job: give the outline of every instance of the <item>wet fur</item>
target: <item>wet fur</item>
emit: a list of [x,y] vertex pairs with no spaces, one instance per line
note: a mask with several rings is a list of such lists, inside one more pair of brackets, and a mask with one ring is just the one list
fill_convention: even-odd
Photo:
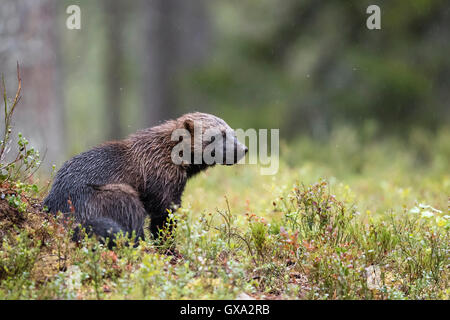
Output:
[[181,205],[181,197],[188,179],[208,167],[204,164],[176,165],[171,160],[171,150],[179,142],[171,141],[171,134],[175,128],[185,128],[193,132],[193,121],[201,120],[206,127],[213,127],[225,130],[229,127],[223,120],[212,115],[200,113],[191,113],[174,120],[170,120],[158,126],[142,130],[121,141],[108,142],[76,156],[66,162],[57,173],[50,192],[44,202],[50,212],[55,213],[59,211],[67,214],[74,211],[75,221],[93,233],[105,238],[114,238],[114,234],[121,231],[130,235],[135,230],[137,238],[144,238],[143,229],[145,217],[149,215],[151,219],[150,231],[156,238],[159,228],[163,228],[167,215],[167,210]]

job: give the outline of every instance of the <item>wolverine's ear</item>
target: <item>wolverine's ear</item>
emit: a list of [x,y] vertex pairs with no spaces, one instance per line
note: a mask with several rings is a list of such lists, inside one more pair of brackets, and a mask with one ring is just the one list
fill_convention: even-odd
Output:
[[194,121],[191,119],[185,119],[183,125],[185,129],[187,129],[192,135],[194,132]]

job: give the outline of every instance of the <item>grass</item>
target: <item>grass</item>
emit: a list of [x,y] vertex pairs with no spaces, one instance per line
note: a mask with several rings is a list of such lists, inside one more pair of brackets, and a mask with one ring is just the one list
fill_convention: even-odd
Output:
[[[449,299],[450,160],[450,131],[444,128],[434,135],[421,131],[413,132],[408,139],[381,138],[368,140],[352,129],[342,128],[335,131],[327,141],[319,142],[304,138],[282,146],[279,173],[273,176],[261,176],[258,166],[244,165],[212,168],[194,178],[188,183],[183,199],[183,206],[169,217],[171,221],[178,221],[174,237],[168,241],[141,241],[136,248],[126,245],[126,237],[119,238],[116,249],[110,251],[93,238],[86,238],[79,243],[71,242],[70,222],[42,213],[41,201],[46,192],[46,184],[36,180],[34,173],[39,166],[39,154],[28,146],[28,141],[20,136],[16,160],[1,164],[0,187],[0,299],[233,299],[243,293],[257,299]],[[10,109],[5,98],[5,113],[10,120]]]
[[[450,181],[448,163],[444,163],[448,133],[444,131],[435,137],[427,164],[414,161],[417,151],[399,147],[395,142],[384,141],[363,146],[350,146],[333,153],[339,133],[326,143],[320,144],[304,140],[283,149],[284,159],[276,176],[260,176],[258,166],[214,167],[190,181],[183,198],[183,207],[171,216],[178,221],[175,239],[167,243],[143,242],[136,248],[126,246],[123,238],[115,250],[110,251],[93,239],[86,239],[77,245],[69,240],[70,235],[57,219],[40,214],[35,188],[25,188],[23,183],[9,184],[3,182],[2,192],[5,196],[1,203],[2,243],[0,249],[0,299],[233,299],[242,293],[261,299],[449,299],[449,208]],[[176,248],[177,255],[166,254],[169,247]],[[319,154],[310,155],[316,148],[320,150]]]

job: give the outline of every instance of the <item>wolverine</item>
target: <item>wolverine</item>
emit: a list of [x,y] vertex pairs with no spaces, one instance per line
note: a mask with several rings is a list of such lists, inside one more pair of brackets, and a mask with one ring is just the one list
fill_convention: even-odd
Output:
[[[159,230],[165,226],[169,210],[174,210],[181,205],[181,197],[188,179],[211,166],[218,164],[232,165],[242,159],[248,150],[245,145],[239,142],[234,132],[224,120],[210,114],[197,112],[186,114],[175,120],[169,120],[157,126],[141,130],[123,140],[107,142],[75,156],[63,164],[56,175],[51,189],[44,202],[48,212],[55,213],[60,212],[69,217],[73,217],[75,222],[88,231],[104,239],[114,240],[116,233],[121,233],[131,235],[134,231],[137,239],[144,239],[144,222],[146,217],[150,216],[150,232],[154,239],[158,237]],[[184,143],[181,152],[172,152],[180,143]],[[204,156],[205,149],[210,149],[209,158]],[[186,135],[174,134],[180,131]],[[210,148],[214,142],[216,148]]]

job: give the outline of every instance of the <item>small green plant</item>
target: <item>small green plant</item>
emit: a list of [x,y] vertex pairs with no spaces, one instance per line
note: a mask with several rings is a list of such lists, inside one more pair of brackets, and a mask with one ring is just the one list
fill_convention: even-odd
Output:
[[[11,118],[20,98],[20,75],[19,88],[13,101],[5,100],[5,130],[0,150],[0,299],[233,299],[244,293],[257,298],[298,299],[449,299],[450,213],[447,209],[450,190],[448,163],[450,131],[442,131],[430,142],[430,161],[428,167],[411,167],[412,159],[417,150],[401,150],[396,143],[386,142],[370,145],[344,145],[348,130],[326,144],[308,141],[292,151],[301,150],[310,158],[289,167],[281,161],[279,174],[273,177],[259,176],[257,167],[232,167],[232,174],[224,175],[222,170],[213,170],[192,180],[187,188],[181,208],[169,213],[166,227],[161,230],[157,239],[134,243],[135,235],[117,235],[114,247],[110,249],[81,231],[79,242],[72,241],[73,221],[42,213],[40,184],[32,181],[34,172],[39,166],[39,155],[20,134],[17,140],[18,153],[6,161],[6,153],[11,150]],[[396,154],[396,163],[386,159],[385,154]],[[336,152],[337,141],[342,146],[343,152]],[[303,183],[295,183],[300,177]]]
[[175,238],[177,224],[177,220],[174,213],[170,210],[168,210],[168,215],[166,219],[166,222],[162,228],[158,230],[158,238],[154,240],[155,246],[162,252],[172,252],[175,248],[176,243]]
[[8,101],[5,83],[3,76],[2,77],[3,92],[4,112],[4,130],[2,139],[0,142],[0,180],[7,181],[26,181],[37,171],[41,163],[39,152],[32,147],[29,147],[29,142],[20,132],[18,135],[16,155],[11,158],[13,160],[5,161],[6,154],[8,153],[11,140],[12,127],[11,123],[14,112],[21,98],[21,81],[19,65],[17,65],[17,72],[18,88],[15,96],[12,101]]
[[24,275],[29,276],[32,270],[40,251],[39,249],[40,243],[34,243],[26,231],[20,231],[15,238],[4,238],[0,248],[0,280],[7,278],[12,278]]

